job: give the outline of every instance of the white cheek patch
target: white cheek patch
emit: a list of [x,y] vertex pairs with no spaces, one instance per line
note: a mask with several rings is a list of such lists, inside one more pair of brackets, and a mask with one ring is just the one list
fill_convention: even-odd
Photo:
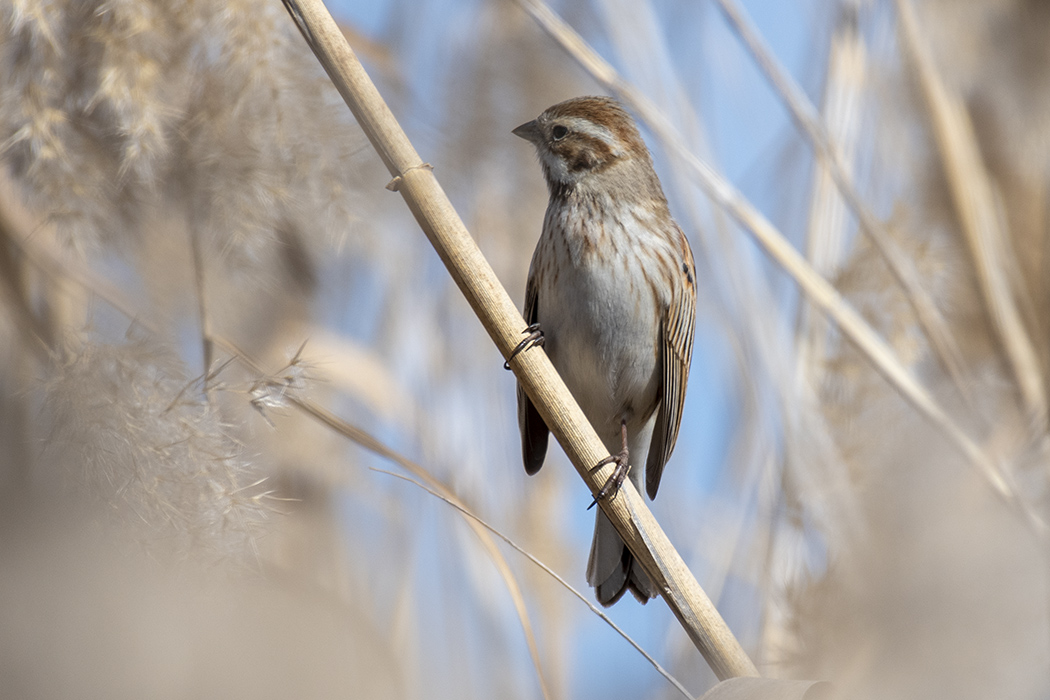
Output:
[[540,155],[550,174],[551,178],[558,182],[567,183],[575,182],[578,178],[579,174],[570,173],[566,161],[561,157],[551,152],[545,147],[540,149]]

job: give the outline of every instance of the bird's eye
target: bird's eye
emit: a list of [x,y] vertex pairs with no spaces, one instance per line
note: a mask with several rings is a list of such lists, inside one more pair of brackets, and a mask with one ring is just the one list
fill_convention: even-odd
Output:
[[552,130],[552,136],[555,141],[560,140],[566,136],[568,132],[567,126],[559,125],[555,125]]

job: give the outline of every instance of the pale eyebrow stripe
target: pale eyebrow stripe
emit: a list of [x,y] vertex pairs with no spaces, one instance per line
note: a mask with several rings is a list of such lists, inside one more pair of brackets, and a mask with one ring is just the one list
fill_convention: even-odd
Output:
[[560,120],[567,126],[578,132],[594,138],[602,142],[609,147],[614,154],[617,154],[623,150],[619,140],[607,127],[597,124],[591,120],[580,117],[568,117]]

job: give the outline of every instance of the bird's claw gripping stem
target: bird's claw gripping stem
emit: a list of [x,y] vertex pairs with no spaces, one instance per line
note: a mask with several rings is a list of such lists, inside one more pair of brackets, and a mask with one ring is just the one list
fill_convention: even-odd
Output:
[[607,497],[612,498],[618,493],[630,470],[629,459],[629,451],[627,441],[627,428],[625,419],[621,424],[622,448],[620,452],[603,459],[590,469],[591,473],[608,464],[617,464],[616,468],[606,481],[603,486],[594,497],[587,510],[591,509],[601,500]]
[[614,497],[619,491],[630,470],[630,466],[628,462],[628,452],[624,450],[617,454],[609,456],[596,464],[590,471],[593,472],[607,464],[616,463],[616,467],[603,486],[594,497],[587,510],[593,508],[601,499]]
[[511,370],[510,363],[518,354],[531,347],[535,346],[542,347],[544,344],[544,335],[539,323],[533,323],[522,332],[528,335],[514,348],[504,364],[504,370]]

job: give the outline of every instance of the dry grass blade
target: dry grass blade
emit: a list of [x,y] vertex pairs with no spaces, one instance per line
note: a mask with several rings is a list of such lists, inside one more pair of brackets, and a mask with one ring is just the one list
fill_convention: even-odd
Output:
[[48,354],[52,335],[43,321],[32,310],[32,305],[25,292],[23,284],[23,268],[16,256],[18,245],[14,229],[0,208],[0,298],[6,298],[7,302],[5,306],[11,310],[15,322],[21,329],[21,336],[29,349],[33,351],[38,360],[44,360]]
[[572,586],[552,569],[497,529],[466,508],[460,503],[449,498],[430,487],[407,476],[380,469],[374,470],[409,482],[447,503],[469,519],[472,519],[502,540],[549,575],[586,605],[634,648],[670,683],[687,698],[693,697],[683,685],[667,671],[633,639],[628,635],[606,614]]
[[927,291],[913,262],[888,233],[886,229],[858,194],[850,175],[821,120],[818,113],[801,88],[778,62],[737,0],[716,0],[719,6],[777,92],[781,96],[797,123],[811,140],[822,163],[844,199],[857,216],[863,231],[867,233],[905,291],[919,321],[937,356],[962,394],[967,396],[964,360],[945,320]]
[[26,344],[39,360],[44,360],[50,351],[54,338],[54,319],[48,320],[35,313],[26,289],[24,263],[26,252],[21,243],[34,229],[37,223],[20,203],[15,191],[14,184],[4,173],[0,173],[0,298],[6,297],[15,322],[20,328]]
[[199,329],[201,337],[203,370],[205,374],[204,390],[206,396],[209,395],[209,383],[206,375],[211,371],[213,350],[211,338],[213,334],[211,320],[208,310],[206,298],[206,280],[200,234],[195,226],[189,230],[191,256],[194,278],[194,284],[197,303]]
[[902,40],[915,66],[959,221],[972,257],[987,310],[1006,352],[1032,428],[1040,432],[1046,429],[1047,407],[1043,374],[1038,357],[1014,300],[1007,272],[1013,257],[1005,219],[999,210],[990,177],[983,163],[973,126],[963,103],[939,77],[931,51],[922,38],[914,8],[909,0],[897,0],[897,7]]
[[[51,224],[35,220],[32,214],[24,208],[9,188],[10,184],[6,178],[0,177],[0,226],[10,245],[31,264],[55,281],[71,280],[152,333],[159,335],[160,331],[145,315],[137,313],[136,309],[116,286],[82,265],[69,260],[61,260],[40,242],[53,236],[33,236],[29,234]],[[6,273],[2,277],[7,284],[8,278]]]
[[[855,14],[851,13],[840,17],[830,48],[824,98],[823,121],[827,124],[829,139],[844,167],[852,171],[859,129],[860,105],[865,82],[867,57],[864,42],[858,31]],[[816,271],[831,279],[845,257],[847,214],[845,204],[836,189],[826,161],[818,160],[814,173],[806,245],[807,258]],[[828,331],[826,319],[812,313],[808,305],[802,304],[799,310],[797,350],[797,366],[802,375],[817,384],[825,356]]]
[[[406,458],[382,443],[366,431],[341,419],[320,405],[290,393],[285,398],[290,403],[331,429],[370,451],[395,463],[425,482],[445,500],[455,505],[464,513],[470,512],[448,487],[420,465]],[[533,629],[521,589],[506,560],[487,531],[471,518],[465,518],[481,542],[485,550],[506,584],[525,634],[530,653],[544,697],[549,699],[550,695],[545,680]],[[260,378],[267,376],[262,368],[251,358],[228,340],[216,337],[213,341]]]
[[984,478],[997,495],[1023,515],[1039,536],[1045,535],[1046,526],[1040,517],[1024,505],[1001,472],[1000,466],[961,428],[898,359],[891,348],[837,291],[804,258],[779,231],[724,178],[689,150],[675,129],[644,95],[621,79],[614,69],[544,3],[537,0],[518,0],[537,22],[553,37],[596,79],[630,105],[667,147],[688,165],[697,181],[710,197],[751,233],[767,254],[792,276],[811,302],[826,313],[887,381],[943,434],[955,448]]
[[[505,358],[510,358],[527,325],[471,236],[427,164],[423,162],[320,0],[283,0],[290,14],[394,178],[387,187],[399,192],[480,321]],[[601,498],[600,505],[693,641],[720,679],[744,675],[758,675],[756,668],[656,521],[632,484],[626,482],[613,499]],[[592,468],[609,455],[541,348],[516,355],[511,364],[517,378],[593,494],[598,494],[614,467]]]

